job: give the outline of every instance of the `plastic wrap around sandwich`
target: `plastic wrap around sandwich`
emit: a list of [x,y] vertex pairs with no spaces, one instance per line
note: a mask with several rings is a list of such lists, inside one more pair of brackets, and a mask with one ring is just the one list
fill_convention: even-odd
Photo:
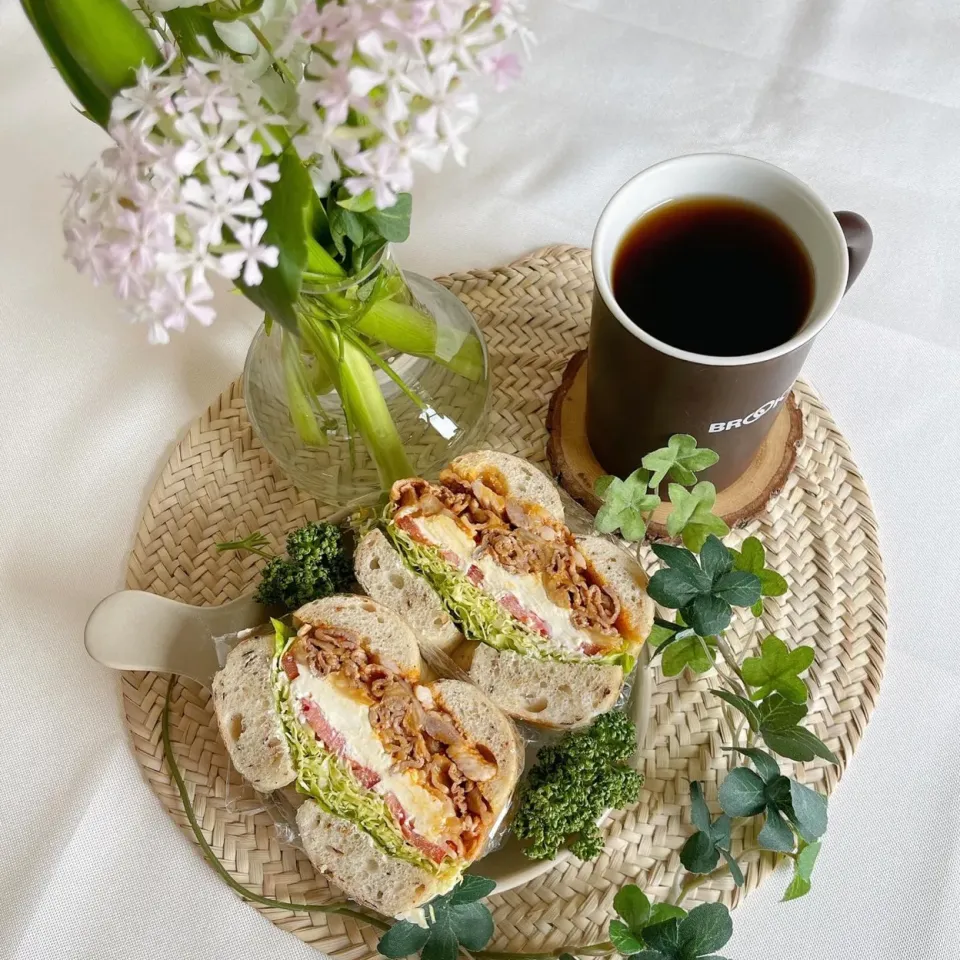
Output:
[[353,899],[389,916],[403,916],[454,885],[466,867],[482,853],[487,838],[510,799],[521,767],[518,736],[511,722],[476,687],[453,679],[420,684],[420,656],[414,632],[395,613],[366,597],[336,596],[308,604],[294,613],[294,631],[276,623],[276,636],[257,636],[239,643],[213,681],[214,703],[221,733],[237,771],[257,789],[266,793],[292,784],[307,798],[297,810],[297,823],[305,851],[314,865]]
[[576,727],[613,707],[653,622],[653,605],[644,591],[648,580],[637,562],[622,548],[602,536],[575,537],[566,526],[560,494],[550,479],[527,461],[501,453],[481,451],[455,459],[434,484],[418,477],[399,481],[392,488],[383,527],[367,535],[357,547],[354,572],[367,593],[415,624],[427,658],[448,655],[476,685],[512,716],[543,727]]

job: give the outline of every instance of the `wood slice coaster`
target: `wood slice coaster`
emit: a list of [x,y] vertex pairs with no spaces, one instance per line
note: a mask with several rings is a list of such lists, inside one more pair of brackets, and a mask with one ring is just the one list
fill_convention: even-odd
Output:
[[[830,794],[862,737],[878,695],[885,655],[886,595],[874,510],[845,440],[816,394],[801,382],[795,394],[804,429],[795,464],[780,492],[731,542],[748,533],[762,536],[770,563],[790,582],[790,594],[768,601],[762,627],[796,644],[813,644],[817,657],[806,678],[811,692],[807,723],[841,759],[841,766],[783,764],[783,771]],[[497,931],[491,949],[530,953],[605,939],[614,893],[626,882],[635,882],[656,898],[664,897],[680,867],[679,853],[689,834],[689,781],[700,780],[715,811],[717,784],[729,768],[719,702],[709,691],[712,678],[653,676],[652,711],[641,753],[646,781],[639,803],[611,815],[604,824],[605,848],[598,860],[582,863],[572,857],[528,884],[490,898]],[[220,604],[251,590],[262,562],[257,556],[217,555],[213,544],[259,528],[280,549],[284,533],[325,512],[281,475],[252,434],[239,381],[228,386],[202,417],[190,425],[163,468],[147,503],[128,564],[126,585],[198,604]],[[544,462],[547,407],[570,356],[586,344],[592,286],[588,251],[557,245],[503,267],[441,278],[473,311],[488,340],[494,384],[488,446]],[[270,815],[231,769],[216,728],[209,691],[191,682],[177,682],[171,712],[171,741],[207,841],[231,875],[254,892],[276,899],[318,903],[340,897],[300,852],[280,840]],[[167,676],[129,672],[121,677],[123,709],[133,748],[148,783],[190,841],[194,839],[163,756],[160,728]],[[329,955],[360,960],[376,955],[377,931],[348,918],[274,910],[250,904],[272,922]],[[747,883],[737,891],[728,877],[703,884],[684,904],[721,900],[733,906],[773,871],[773,856],[753,851],[740,859]],[[734,831],[733,852],[756,842],[756,825]],[[746,625],[730,639],[740,647],[756,642]],[[652,570],[655,558],[645,545],[643,561]],[[773,881],[787,885],[787,873]],[[211,872],[210,885],[222,882]]]
[[[594,514],[602,503],[594,492],[594,482],[606,473],[594,455],[586,435],[586,350],[580,350],[569,359],[559,385],[550,401],[547,424],[549,435],[547,453],[553,474],[572,497]],[[748,470],[733,484],[719,492],[714,510],[732,528],[741,525],[764,510],[772,497],[779,493],[795,463],[797,447],[803,437],[803,419],[795,397],[791,392]],[[654,513],[648,527],[648,536],[659,539],[667,536],[665,524],[671,506],[665,502]],[[697,438],[704,446],[709,446],[709,439]]]

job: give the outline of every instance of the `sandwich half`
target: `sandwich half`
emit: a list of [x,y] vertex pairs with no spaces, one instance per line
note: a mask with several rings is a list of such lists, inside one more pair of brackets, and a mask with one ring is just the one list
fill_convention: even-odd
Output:
[[382,528],[366,536],[355,553],[355,574],[366,592],[416,624],[426,655],[449,655],[485,693],[512,716],[542,726],[575,727],[612,708],[653,622],[653,605],[646,594],[646,576],[630,554],[603,537],[575,537],[566,526],[560,495],[551,480],[527,461],[501,453],[482,451],[457,458],[433,483],[418,477],[394,484]]
[[237,771],[261,792],[294,785],[306,798],[296,813],[302,844],[310,860],[351,898],[388,916],[403,916],[455,885],[465,868],[481,854],[487,837],[508,803],[520,771],[519,743],[511,722],[482,693],[469,684],[449,679],[421,685],[419,649],[413,631],[393,612],[363,596],[336,596],[309,604],[294,613],[294,630],[275,621],[276,635],[246,639],[233,650],[213,683],[214,703],[221,733]]

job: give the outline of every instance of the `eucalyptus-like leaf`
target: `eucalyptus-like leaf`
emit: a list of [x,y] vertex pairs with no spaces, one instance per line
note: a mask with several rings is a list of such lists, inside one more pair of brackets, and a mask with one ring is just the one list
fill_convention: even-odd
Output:
[[773,756],[758,748],[745,748],[735,747],[735,751],[750,758],[757,772],[766,785],[780,775],[779,764]]
[[770,730],[763,732],[764,741],[771,751],[779,755],[802,763],[819,757],[834,764],[839,764],[839,759],[815,734],[799,726],[776,731]]
[[697,874],[706,874],[712,872],[719,862],[720,852],[716,847],[710,835],[702,830],[698,831],[689,837],[682,848],[680,854],[681,863],[689,872]]
[[826,831],[828,822],[827,800],[822,794],[792,779],[789,784],[793,823],[801,837],[808,843],[816,842]]
[[688,915],[679,922],[680,946],[684,956],[694,960],[709,955],[726,944],[732,935],[732,921],[727,907],[719,903],[703,903],[691,910]]
[[779,731],[796,725],[806,716],[808,707],[804,704],[791,701],[774,692],[758,704],[761,731]]
[[705,800],[702,785],[699,781],[692,781],[690,785],[691,807],[691,821],[699,830],[709,833],[711,828],[711,817],[710,812]]
[[378,951],[382,956],[396,960],[418,953],[423,947],[430,935],[430,930],[408,921],[399,921],[383,934],[378,943]]
[[757,837],[757,841],[762,848],[778,852],[789,852],[793,850],[795,843],[794,835],[789,823],[785,820],[776,807],[771,804],[767,809],[767,814],[764,825]]
[[762,779],[755,773],[746,767],[736,767],[727,774],[720,787],[718,794],[718,800],[724,812],[732,817],[745,817],[752,816],[762,811],[766,807],[765,785]]
[[740,887],[744,885],[745,879],[741,869],[736,860],[728,850],[720,850],[727,864],[732,878],[736,886]]
[[719,688],[711,688],[710,692],[731,705],[746,717],[750,729],[755,732],[759,731],[760,721],[760,712],[756,704],[746,698]]

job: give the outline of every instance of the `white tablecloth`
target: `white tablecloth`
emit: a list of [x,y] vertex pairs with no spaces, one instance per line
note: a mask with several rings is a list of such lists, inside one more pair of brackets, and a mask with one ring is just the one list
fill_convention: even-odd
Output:
[[[531,0],[539,47],[523,82],[508,96],[488,97],[468,168],[422,175],[416,190],[413,238],[400,252],[405,265],[425,274],[502,263],[544,243],[586,243],[605,200],[629,176],[659,159],[694,151],[738,151],[778,163],[813,185],[833,207],[859,210],[874,226],[877,245],[867,269],[816,346],[805,370],[837,418],[872,489],[881,525],[891,600],[888,667],[880,703],[853,764],[830,803],[831,824],[810,897],[778,905],[787,876],[773,878],[735,914],[735,932],[725,956],[955,958],[960,937],[960,875],[957,611],[960,448],[960,268],[960,18],[951,0]],[[236,297],[213,330],[192,329],[164,349],[147,347],[142,331],[120,323],[110,293],[94,288],[60,260],[61,172],[81,172],[101,148],[102,134],[77,115],[14,0],[0,0],[0,478],[0,546],[4,623],[0,648],[0,956],[14,958],[312,958],[316,954],[238,901],[176,829],[142,779],[119,715],[116,677],[85,658],[81,637],[85,617],[99,598],[121,586],[126,557],[145,497],[179,432],[238,372],[257,317]]]

